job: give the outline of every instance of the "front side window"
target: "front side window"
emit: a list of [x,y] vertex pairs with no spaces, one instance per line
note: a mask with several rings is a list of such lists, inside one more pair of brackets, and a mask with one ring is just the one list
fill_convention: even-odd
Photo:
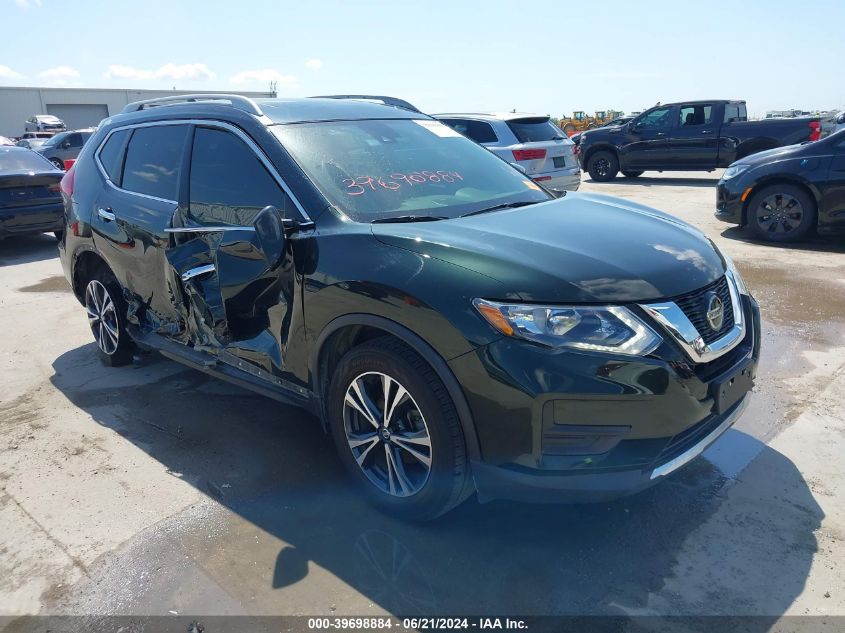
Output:
[[357,221],[368,222],[402,216],[454,217],[500,204],[546,201],[551,196],[516,169],[439,121],[400,119],[381,120],[336,121],[279,125],[270,128],[330,203],[338,210]]
[[641,129],[660,129],[670,127],[670,118],[673,107],[669,106],[667,107],[657,108],[643,115],[637,122],[637,127]]
[[286,212],[289,199],[250,147],[234,134],[224,130],[200,127],[195,130],[190,171],[190,216],[196,222],[206,225],[226,225],[249,226],[264,207],[272,205]]
[[66,131],[55,135],[51,137],[45,142],[44,147],[54,147],[59,145],[67,139],[69,135]]
[[712,105],[707,105],[696,104],[694,105],[682,105],[679,109],[679,119],[678,123],[679,127],[690,127],[694,126],[707,125],[712,122]]
[[122,179],[122,187],[127,190],[168,200],[176,200],[179,176],[188,127],[184,125],[165,125],[167,126],[141,127],[135,129],[130,140],[126,153]]
[[67,139],[69,143],[70,147],[77,148],[82,147],[83,143],[83,139],[81,133],[71,133]]

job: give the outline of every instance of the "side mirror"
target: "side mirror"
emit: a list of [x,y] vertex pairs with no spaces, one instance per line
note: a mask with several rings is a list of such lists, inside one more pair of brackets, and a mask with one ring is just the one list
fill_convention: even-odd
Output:
[[510,165],[512,166],[523,174],[527,176],[527,171],[525,167],[519,163],[511,162]]
[[282,213],[277,207],[270,205],[263,208],[256,217],[253,224],[261,251],[271,268],[274,268],[280,264],[285,255],[287,238],[284,231]]

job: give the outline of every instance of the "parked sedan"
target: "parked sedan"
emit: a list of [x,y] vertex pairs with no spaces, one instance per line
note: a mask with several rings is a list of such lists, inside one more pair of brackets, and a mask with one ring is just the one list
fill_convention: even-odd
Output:
[[0,146],[0,238],[17,235],[47,232],[54,232],[60,238],[64,220],[62,198],[60,191],[60,182],[64,174],[42,156],[25,148]]
[[62,120],[55,116],[51,115],[35,115],[26,120],[24,130],[27,132],[43,131],[58,132],[66,130],[65,124]]
[[31,150],[35,150],[45,144],[48,139],[44,138],[22,138],[15,143],[19,147],[23,147]]
[[787,242],[799,239],[816,227],[819,233],[845,232],[845,129],[819,141],[785,147],[754,154],[732,164],[725,172],[718,184],[716,217],[723,221],[748,227],[761,239],[777,242]]
[[14,145],[14,142],[10,139],[4,136],[0,136],[0,146],[10,146]]
[[92,128],[59,133],[47,140],[37,151],[50,161],[60,169],[65,169],[65,161],[72,161],[76,159],[86,141],[89,139],[95,130]]
[[451,114],[432,115],[462,134],[482,145],[506,161],[519,166],[533,180],[554,191],[577,190],[580,185],[580,170],[575,152],[575,146],[562,130],[552,123],[549,116],[513,113],[493,114]]

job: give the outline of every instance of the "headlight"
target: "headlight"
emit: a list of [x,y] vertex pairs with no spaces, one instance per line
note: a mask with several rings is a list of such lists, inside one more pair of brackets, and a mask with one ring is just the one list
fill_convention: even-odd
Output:
[[473,304],[482,316],[496,329],[506,335],[518,337],[554,348],[568,348],[631,355],[645,355],[654,350],[661,342],[660,337],[627,308],[614,306],[547,306],[503,304],[474,298]]
[[741,164],[735,164],[728,167],[723,174],[722,180],[727,180],[735,177],[741,174],[749,169],[751,165]]
[[727,272],[731,274],[736,283],[737,289],[741,294],[749,296],[751,295],[742,277],[731,258],[722,252],[721,254],[726,264]]

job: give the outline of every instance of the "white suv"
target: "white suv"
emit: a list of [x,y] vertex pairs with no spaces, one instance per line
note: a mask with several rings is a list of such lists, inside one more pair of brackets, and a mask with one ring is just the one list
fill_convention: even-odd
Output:
[[471,114],[467,113],[444,113],[432,115],[466,136],[482,145],[508,162],[521,166],[527,175],[547,188],[556,191],[577,190],[580,184],[580,170],[575,152],[575,144],[546,116],[518,113]]
[[66,127],[63,121],[57,117],[52,115],[35,115],[26,120],[25,125],[25,132],[40,132],[42,131],[57,132],[65,131]]

